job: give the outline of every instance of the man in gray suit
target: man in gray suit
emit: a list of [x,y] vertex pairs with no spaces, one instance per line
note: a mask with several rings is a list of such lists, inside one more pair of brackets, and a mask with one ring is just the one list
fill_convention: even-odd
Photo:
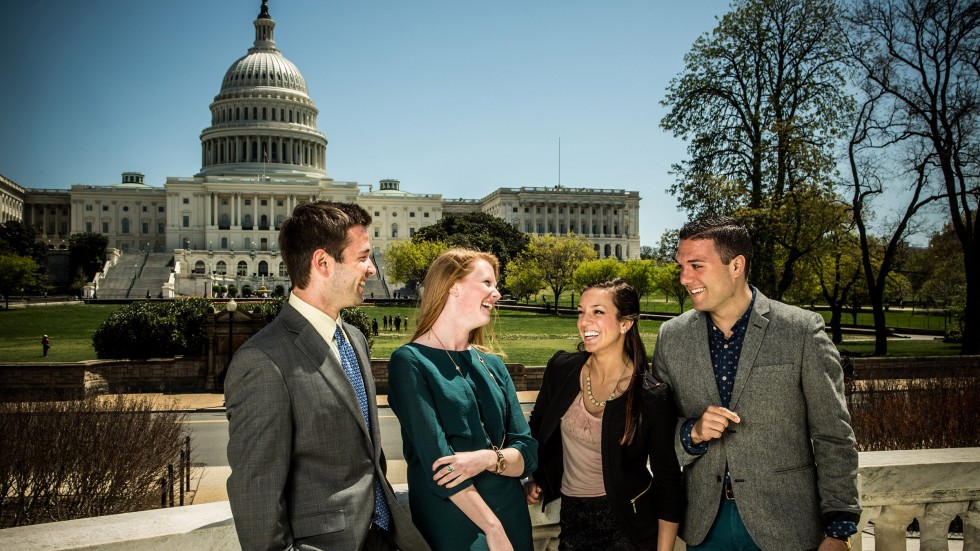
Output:
[[680,281],[689,291],[694,309],[662,325],[655,347],[654,373],[673,388],[680,412],[675,447],[684,471],[689,504],[682,534],[689,550],[832,550],[848,548],[860,514],[856,481],[858,458],[843,391],[843,376],[836,348],[825,333],[820,315],[769,299],[746,282],[753,249],[748,229],[728,217],[694,221],[682,227],[676,258],[681,270]]
[[375,392],[366,337],[356,328],[341,322],[340,309],[362,303],[365,281],[376,272],[370,257],[368,230],[372,217],[358,205],[321,201],[299,205],[282,225],[278,244],[293,286],[291,296],[276,318],[240,348],[229,367],[224,387],[229,427],[228,455],[232,472],[226,485],[239,539],[244,551],[273,549],[330,550],[388,549],[427,550],[427,545],[413,525],[406,510],[399,506],[385,477],[386,465],[380,442]]

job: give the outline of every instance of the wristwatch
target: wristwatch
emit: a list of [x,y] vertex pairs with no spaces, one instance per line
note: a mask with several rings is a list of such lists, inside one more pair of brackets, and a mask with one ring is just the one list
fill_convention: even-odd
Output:
[[497,456],[497,464],[495,472],[496,474],[503,475],[503,473],[506,469],[508,465],[507,461],[500,449],[494,447],[493,450]]

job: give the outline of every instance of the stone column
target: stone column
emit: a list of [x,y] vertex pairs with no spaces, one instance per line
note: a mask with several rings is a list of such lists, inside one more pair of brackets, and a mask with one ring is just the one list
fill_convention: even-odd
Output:
[[945,503],[930,503],[926,505],[924,514],[918,517],[920,529],[920,551],[948,551],[948,531],[950,523],[954,520],[957,515],[967,510],[969,502],[947,502]]
[[921,517],[925,509],[924,505],[903,505],[898,504],[882,506],[881,513],[874,522],[875,530],[875,550],[880,551],[906,551],[906,529],[914,518]]
[[960,517],[963,522],[964,547],[962,551],[980,551],[980,501],[973,501],[969,503],[967,512]]

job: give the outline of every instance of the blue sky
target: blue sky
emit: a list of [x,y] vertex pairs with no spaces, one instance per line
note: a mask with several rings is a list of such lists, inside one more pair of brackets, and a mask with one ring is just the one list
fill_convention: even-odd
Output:
[[[301,70],[320,113],[317,126],[328,136],[327,171],[332,178],[376,185],[379,179],[396,178],[407,192],[443,194],[446,198],[480,198],[500,187],[557,185],[561,138],[560,177],[563,186],[636,190],[641,193],[641,244],[654,246],[665,229],[679,227],[685,219],[666,189],[671,185],[670,165],[685,157],[685,143],[659,129],[665,87],[683,69],[683,57],[698,36],[711,30],[728,7],[728,0],[499,1],[389,0],[269,0],[279,50]],[[0,48],[7,53],[0,93],[4,114],[0,132],[0,174],[31,188],[66,188],[75,183],[118,184],[124,171],[143,172],[149,185],[162,186],[168,176],[193,176],[200,168],[200,132],[210,124],[209,108],[227,68],[252,45],[260,0],[47,0],[5,3]]]

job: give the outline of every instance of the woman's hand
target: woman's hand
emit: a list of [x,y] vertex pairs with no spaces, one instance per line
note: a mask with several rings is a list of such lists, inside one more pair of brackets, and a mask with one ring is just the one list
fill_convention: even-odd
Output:
[[467,452],[459,452],[451,456],[442,457],[433,462],[432,469],[434,473],[433,479],[438,484],[447,488],[452,488],[484,471],[489,470],[497,464],[496,453],[491,450],[478,450]]
[[542,490],[540,486],[534,481],[529,479],[524,483],[523,487],[527,503],[533,505],[539,503]]

